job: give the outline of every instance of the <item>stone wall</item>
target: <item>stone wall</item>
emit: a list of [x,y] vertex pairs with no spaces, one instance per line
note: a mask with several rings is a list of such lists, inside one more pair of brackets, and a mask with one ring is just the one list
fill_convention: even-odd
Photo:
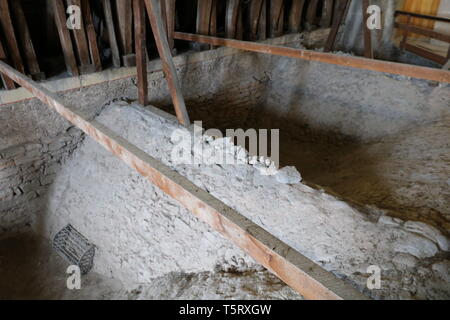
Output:
[[248,127],[267,128],[283,128],[283,132],[296,139],[324,138],[328,140],[353,140],[365,142],[372,141],[441,119],[450,113],[450,85],[428,81],[341,66],[330,65],[314,62],[278,57],[270,57],[266,63],[268,84],[262,108],[256,109],[247,124]]
[[[22,97],[28,98],[28,93],[21,89],[0,92],[0,180],[0,235],[32,225],[36,217],[44,208],[46,203],[45,194],[55,175],[85,136],[54,111],[35,98],[1,105],[1,101],[10,101]],[[176,57],[179,74],[192,121],[206,119],[209,127],[216,126],[234,127],[242,124],[253,107],[259,103],[266,86],[261,68],[255,68],[257,57],[251,54],[235,55],[236,51],[224,49],[215,52],[202,52]],[[134,76],[127,77],[63,92],[60,95],[67,104],[75,106],[92,119],[108,103],[117,99],[133,100],[137,98],[136,80]],[[149,91],[150,103],[174,113],[165,79],[157,63],[151,62],[149,73]],[[75,85],[78,78],[72,78],[44,83],[50,90],[55,91]],[[103,76],[107,79],[112,79],[114,71],[109,70],[101,74],[96,74],[79,78],[80,83],[94,82]],[[123,69],[117,69],[118,77],[129,72]]]
[[[266,128],[283,128],[283,133],[300,138],[353,139],[369,141],[438,119],[449,113],[450,97],[450,86],[374,72],[299,60],[251,53],[243,53],[233,49],[223,48],[215,50],[177,56],[175,61],[192,121],[203,120],[205,127],[221,129],[243,127]],[[29,97],[23,89],[0,92],[0,234],[32,224],[35,214],[39,214],[43,195],[54,174],[83,138],[82,134],[56,113],[35,99],[17,101],[20,96]],[[120,68],[77,78],[63,79],[45,83],[53,91],[65,90],[61,94],[64,101],[77,107],[91,117],[99,113],[103,106],[116,99],[136,100],[137,90],[133,69]],[[167,87],[159,62],[152,62],[149,67],[149,95],[151,104],[174,113]],[[269,40],[276,44],[297,44],[302,36],[290,35],[279,39]],[[1,105],[5,100],[12,103]],[[80,88],[74,88],[79,82]]]
[[[0,125],[2,129],[0,135],[0,236],[8,231],[13,231],[31,225],[34,219],[34,214],[41,210],[43,197],[61,166],[81,141],[83,137],[82,133],[54,111],[36,99],[32,99],[12,104],[0,106]],[[75,105],[86,114],[89,118],[93,118],[105,104],[106,99],[112,99],[132,94],[132,83],[129,79],[106,84],[98,87],[91,87],[78,91],[65,92],[62,97],[67,104]]]

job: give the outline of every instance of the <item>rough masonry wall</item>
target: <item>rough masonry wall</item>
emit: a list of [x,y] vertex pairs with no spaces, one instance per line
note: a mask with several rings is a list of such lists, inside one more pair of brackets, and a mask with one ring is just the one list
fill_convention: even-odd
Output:
[[[0,236],[9,231],[13,231],[31,225],[34,219],[34,214],[41,210],[43,197],[61,166],[74,150],[83,137],[81,132],[48,107],[36,99],[32,99],[14,104],[0,106],[0,180]],[[86,88],[81,91],[75,91],[63,94],[63,98],[68,104],[75,105],[92,119],[99,112],[107,99],[131,94],[131,80],[123,80],[96,87]]]
[[443,118],[450,113],[450,85],[386,74],[364,70],[279,57],[269,57],[267,63],[269,83],[263,106],[250,118],[247,127],[281,128],[295,139],[318,137],[368,141],[374,140]]
[[[0,106],[0,236],[9,231],[17,230],[32,224],[36,214],[45,209],[45,193],[62,165],[84,137],[81,132],[48,107],[36,99]],[[221,126],[230,127],[241,126],[253,107],[258,104],[265,88],[264,74],[254,67],[256,56],[247,54],[239,55],[229,54],[224,56],[204,54],[205,58],[192,63],[188,63],[179,67],[178,72],[181,80],[190,114],[192,120],[210,119],[205,125],[217,127]],[[136,78],[126,78],[60,94],[66,103],[78,107],[91,118],[98,114],[104,105],[116,99],[137,100]],[[162,72],[158,71],[149,74],[149,95],[151,103],[174,113],[166,82]],[[254,70],[244,74],[241,70]]]

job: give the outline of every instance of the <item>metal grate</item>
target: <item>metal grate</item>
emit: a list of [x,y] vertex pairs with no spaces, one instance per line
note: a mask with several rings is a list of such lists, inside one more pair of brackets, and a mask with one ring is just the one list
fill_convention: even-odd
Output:
[[60,256],[70,263],[76,265],[80,268],[82,274],[87,274],[92,269],[95,252],[95,246],[72,226],[69,224],[55,235],[53,242],[53,247]]

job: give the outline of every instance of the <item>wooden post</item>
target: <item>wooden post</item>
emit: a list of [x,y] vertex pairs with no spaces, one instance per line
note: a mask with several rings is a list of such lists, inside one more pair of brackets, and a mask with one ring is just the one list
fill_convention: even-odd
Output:
[[332,22],[333,11],[334,5],[334,0],[324,0],[323,2],[322,17],[320,22],[320,26],[323,28],[328,28],[331,26]]
[[267,1],[269,0],[263,0],[262,8],[261,11],[259,24],[258,29],[258,40],[263,40],[267,39]]
[[364,55],[366,58],[373,59],[374,57],[372,46],[371,30],[368,28],[367,24],[367,20],[369,17],[367,10],[370,4],[370,0],[363,0],[362,3],[363,26],[364,42]]
[[337,9],[335,13],[336,16],[333,20],[333,24],[328,38],[326,44],[324,51],[329,52],[333,50],[334,45],[340,26],[344,21],[347,15],[351,0],[336,0],[338,1],[337,5]]
[[89,0],[83,0],[82,3],[83,18],[84,18],[89,44],[89,48],[92,62],[94,65],[97,72],[102,70],[102,65],[97,40],[97,36],[93,22],[93,19],[91,10]]
[[[214,36],[218,35],[217,34],[217,8],[218,0],[212,0],[211,15],[209,29],[209,35]],[[173,38],[173,35],[172,36]]]
[[69,30],[66,25],[66,13],[64,5],[62,0],[52,0],[53,7],[56,25],[58,30],[60,40],[66,64],[67,70],[71,75],[75,76],[79,75],[77,64]]
[[239,17],[239,14],[240,0],[229,0],[227,1],[226,10],[226,20],[225,25],[227,38],[232,38],[232,39],[236,38],[237,30],[237,21]]
[[316,24],[317,18],[317,12],[319,1],[320,0],[310,0],[309,3],[307,11],[306,21],[307,23],[307,28],[308,30],[312,30]]
[[132,0],[116,0],[116,5],[118,22],[119,26],[119,32],[118,34],[123,63],[124,66],[129,67],[136,65],[136,57],[133,53],[133,9]]
[[249,15],[250,35],[250,39],[253,41],[258,40],[258,33],[261,16],[262,8],[264,1],[262,0],[254,0],[250,2]]
[[167,30],[169,46],[172,52],[174,48],[174,36],[176,21],[176,0],[166,0],[165,7],[166,11],[167,23]]
[[[84,20],[81,16],[81,28],[72,30],[73,35],[74,37],[79,59],[80,65],[79,69],[81,74],[85,74],[95,72],[95,68],[93,64],[91,64],[88,44],[86,36],[86,33]],[[81,0],[68,0],[68,4],[77,6],[81,9]]]
[[342,66],[387,73],[440,82],[450,83],[450,72],[434,68],[430,68],[407,64],[397,63],[365,58],[313,51],[260,43],[255,42],[243,41],[191,34],[186,33],[176,32],[175,39],[205,43],[217,46],[225,46],[246,51],[283,56],[285,57],[294,58]]
[[283,32],[284,17],[284,0],[271,0],[270,3],[270,30],[269,35],[271,38],[281,36]]
[[161,9],[159,0],[145,0],[147,10],[156,43],[163,67],[164,72],[166,77],[178,120],[183,124],[187,126],[190,125],[190,122],[182,92],[171,53],[167,38],[166,31],[164,28],[161,16]]
[[106,24],[111,51],[112,55],[113,65],[114,67],[118,68],[121,66],[121,62],[119,50],[117,40],[114,24],[112,9],[111,4],[111,0],[102,0]]
[[[212,9],[212,0],[198,0],[197,2],[197,6],[196,29],[196,33],[198,34],[205,35],[209,35],[211,23]],[[210,48],[210,46],[201,45],[196,49],[206,49]]]
[[148,91],[147,68],[147,59],[146,36],[146,20],[145,9],[143,0],[133,0],[134,24],[135,44],[137,71],[138,95],[138,100],[140,104],[144,106],[148,105]]
[[0,0],[0,22],[3,29],[7,46],[9,50],[10,57],[13,64],[16,69],[23,73],[25,73],[24,67],[20,52],[17,41],[12,22],[9,9],[8,0]]
[[[15,84],[8,76],[1,74],[0,75],[2,77],[0,77],[3,83],[4,87],[8,90],[16,89],[15,88]],[[1,42],[1,38],[0,41],[0,61],[6,62],[7,60],[6,53]]]
[[289,17],[289,32],[294,33],[298,33],[301,29],[301,27],[303,12],[305,5],[305,0],[293,0]]
[[25,58],[28,71],[34,80],[45,80],[45,75],[40,69],[35,51],[31,37],[26,19],[23,10],[21,0],[16,0],[11,2],[11,6],[13,11],[16,24],[18,31],[18,36],[20,40]]

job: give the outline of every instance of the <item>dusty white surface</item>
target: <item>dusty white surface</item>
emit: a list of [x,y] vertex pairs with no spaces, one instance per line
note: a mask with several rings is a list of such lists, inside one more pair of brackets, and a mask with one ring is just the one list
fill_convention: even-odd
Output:
[[[274,177],[264,176],[252,165],[172,165],[170,157],[172,145],[170,137],[174,129],[179,128],[172,120],[164,119],[138,107],[116,104],[106,109],[98,120],[147,152],[170,166],[202,188],[273,234],[297,250],[336,274],[364,288],[366,283],[368,266],[377,264],[382,270],[382,290],[366,291],[372,297],[389,298],[450,298],[450,291],[446,255],[438,246],[445,248],[447,241],[437,230],[419,232],[417,227],[405,226],[403,221],[384,218],[377,222],[334,197],[299,183],[291,185],[281,183]],[[185,273],[196,273],[226,270],[252,270],[256,265],[247,255],[226,241],[138,175],[91,140],[87,138],[84,145],[76,151],[73,158],[57,178],[48,200],[47,216],[41,216],[38,226],[43,234],[51,236],[69,222],[98,246],[95,271],[125,281],[144,283],[172,272]]]
[[82,277],[80,290],[70,290],[66,287],[68,263],[58,256],[52,248],[50,240],[28,233],[22,233],[6,238],[0,239],[0,278],[9,280],[0,282],[0,299],[49,299],[53,300],[68,299],[121,299],[257,299],[301,299],[298,295],[281,281],[267,271],[255,270],[243,273],[211,272],[205,272],[193,274],[179,273],[172,273],[151,280],[143,284],[123,283],[116,279],[111,279],[92,271],[87,275]]

